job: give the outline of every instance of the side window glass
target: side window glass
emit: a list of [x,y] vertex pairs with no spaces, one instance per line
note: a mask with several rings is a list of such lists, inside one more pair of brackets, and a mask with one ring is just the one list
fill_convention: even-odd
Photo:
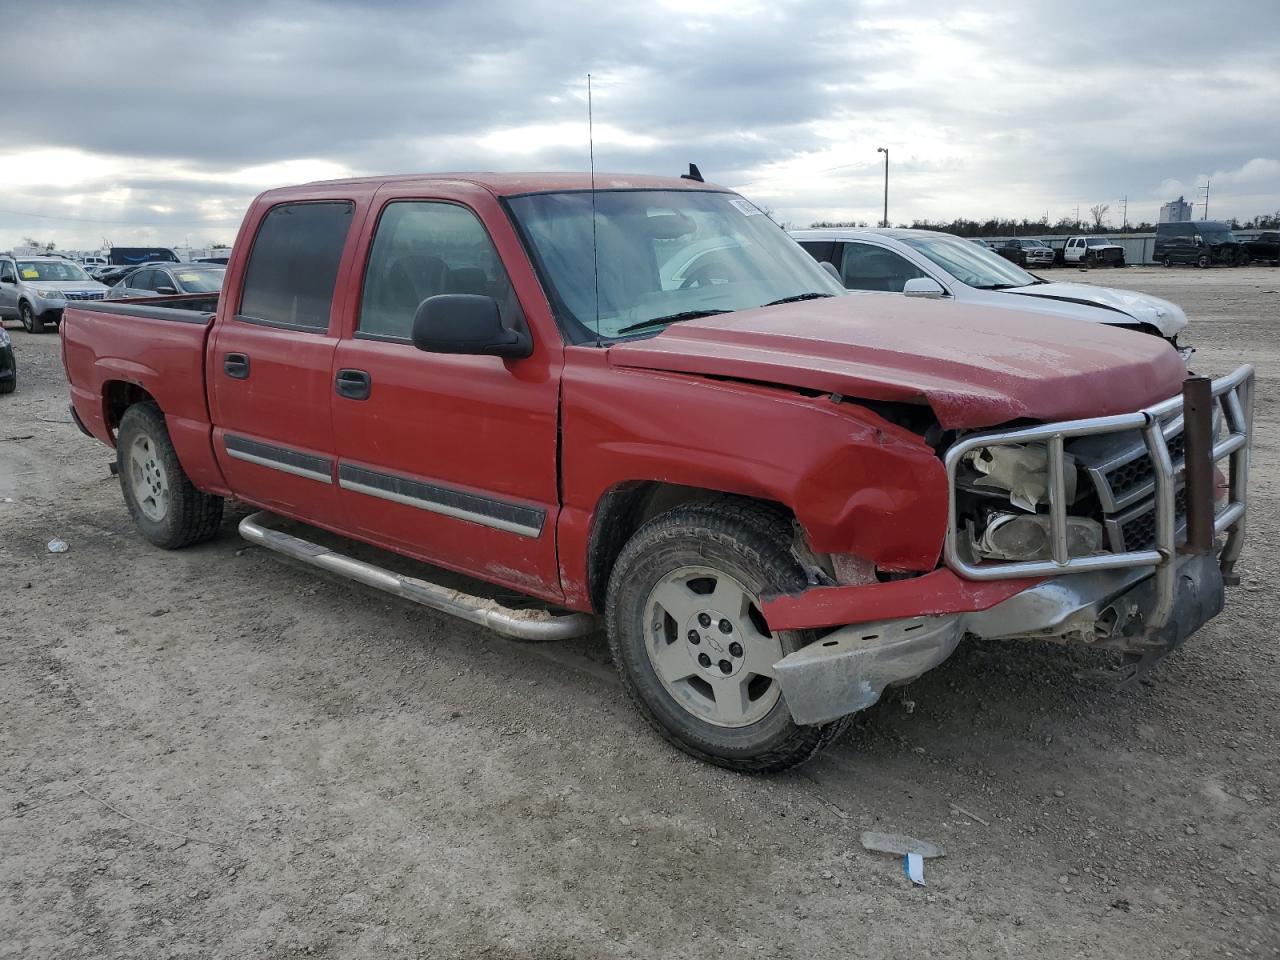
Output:
[[833,262],[835,243],[830,241],[799,241],[801,247],[813,257],[817,262]]
[[353,204],[347,200],[283,204],[272,208],[261,222],[247,263],[238,319],[274,326],[318,332],[327,330],[338,268],[353,216]]
[[0,265],[0,279],[12,282],[16,282],[16,276],[11,262],[5,262]]
[[911,279],[925,277],[925,274],[896,253],[871,245],[860,243],[846,243],[842,257],[841,274],[845,288],[852,289],[901,293],[907,281]]
[[129,276],[126,282],[126,286],[131,289],[142,290],[153,290],[154,286],[154,271],[150,270],[140,270]]
[[498,254],[481,222],[472,211],[455,204],[425,201],[394,201],[385,208],[377,227],[367,264],[357,333],[375,337],[410,339],[416,310],[425,299],[444,294],[465,294],[490,296],[499,302],[505,324],[517,323],[519,307]]

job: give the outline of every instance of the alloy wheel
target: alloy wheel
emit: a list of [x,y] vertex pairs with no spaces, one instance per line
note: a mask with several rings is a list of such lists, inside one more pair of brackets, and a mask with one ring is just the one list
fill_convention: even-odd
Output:
[[168,511],[169,496],[167,475],[160,462],[155,443],[149,436],[141,435],[134,440],[129,452],[129,468],[130,484],[139,509],[148,519],[158,522],[164,519]]
[[767,628],[757,600],[737,579],[709,567],[685,566],[663,577],[651,591],[645,605],[646,649],[652,667],[666,691],[688,712],[709,723],[723,727],[744,727],[765,718],[781,696],[772,668],[784,655],[781,643]]

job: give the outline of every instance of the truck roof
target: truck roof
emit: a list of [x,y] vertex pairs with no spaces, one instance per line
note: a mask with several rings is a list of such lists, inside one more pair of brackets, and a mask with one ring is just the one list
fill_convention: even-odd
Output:
[[[332,187],[344,185],[371,188],[386,184],[405,185],[419,183],[461,182],[477,185],[498,196],[511,196],[533,193],[572,191],[584,191],[592,188],[592,179],[589,173],[576,172],[443,172],[364,177],[313,182],[266,191],[262,196],[274,199],[308,195],[316,186]],[[674,177],[596,172],[593,185],[598,190],[637,189],[709,191],[725,192],[726,188],[713,184]]]

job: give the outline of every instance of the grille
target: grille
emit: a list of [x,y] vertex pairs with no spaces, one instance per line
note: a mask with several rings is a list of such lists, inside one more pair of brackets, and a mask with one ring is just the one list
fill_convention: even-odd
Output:
[[[1123,544],[1111,546],[1113,550],[1135,551],[1153,548],[1156,542],[1155,528],[1156,518],[1153,500],[1145,510],[1130,519],[1119,524],[1120,534]],[[1181,529],[1185,523],[1186,509],[1185,490],[1179,489],[1175,496],[1176,529]]]
[[66,300],[73,301],[100,300],[104,299],[104,292],[100,291],[66,291],[63,295]]
[[[1138,490],[1153,483],[1155,473],[1154,466],[1148,453],[1142,455],[1106,473],[1106,479],[1116,500],[1121,500]],[[1184,460],[1185,446],[1184,435],[1180,432],[1166,439],[1170,457],[1176,471]]]

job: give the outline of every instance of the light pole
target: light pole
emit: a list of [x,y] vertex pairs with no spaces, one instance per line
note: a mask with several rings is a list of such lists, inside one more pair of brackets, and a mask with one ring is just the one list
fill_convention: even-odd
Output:
[[880,147],[876,151],[883,153],[885,158],[884,198],[884,207],[882,225],[883,228],[888,228],[889,222],[887,213],[888,191],[889,161],[889,152],[888,148]]

